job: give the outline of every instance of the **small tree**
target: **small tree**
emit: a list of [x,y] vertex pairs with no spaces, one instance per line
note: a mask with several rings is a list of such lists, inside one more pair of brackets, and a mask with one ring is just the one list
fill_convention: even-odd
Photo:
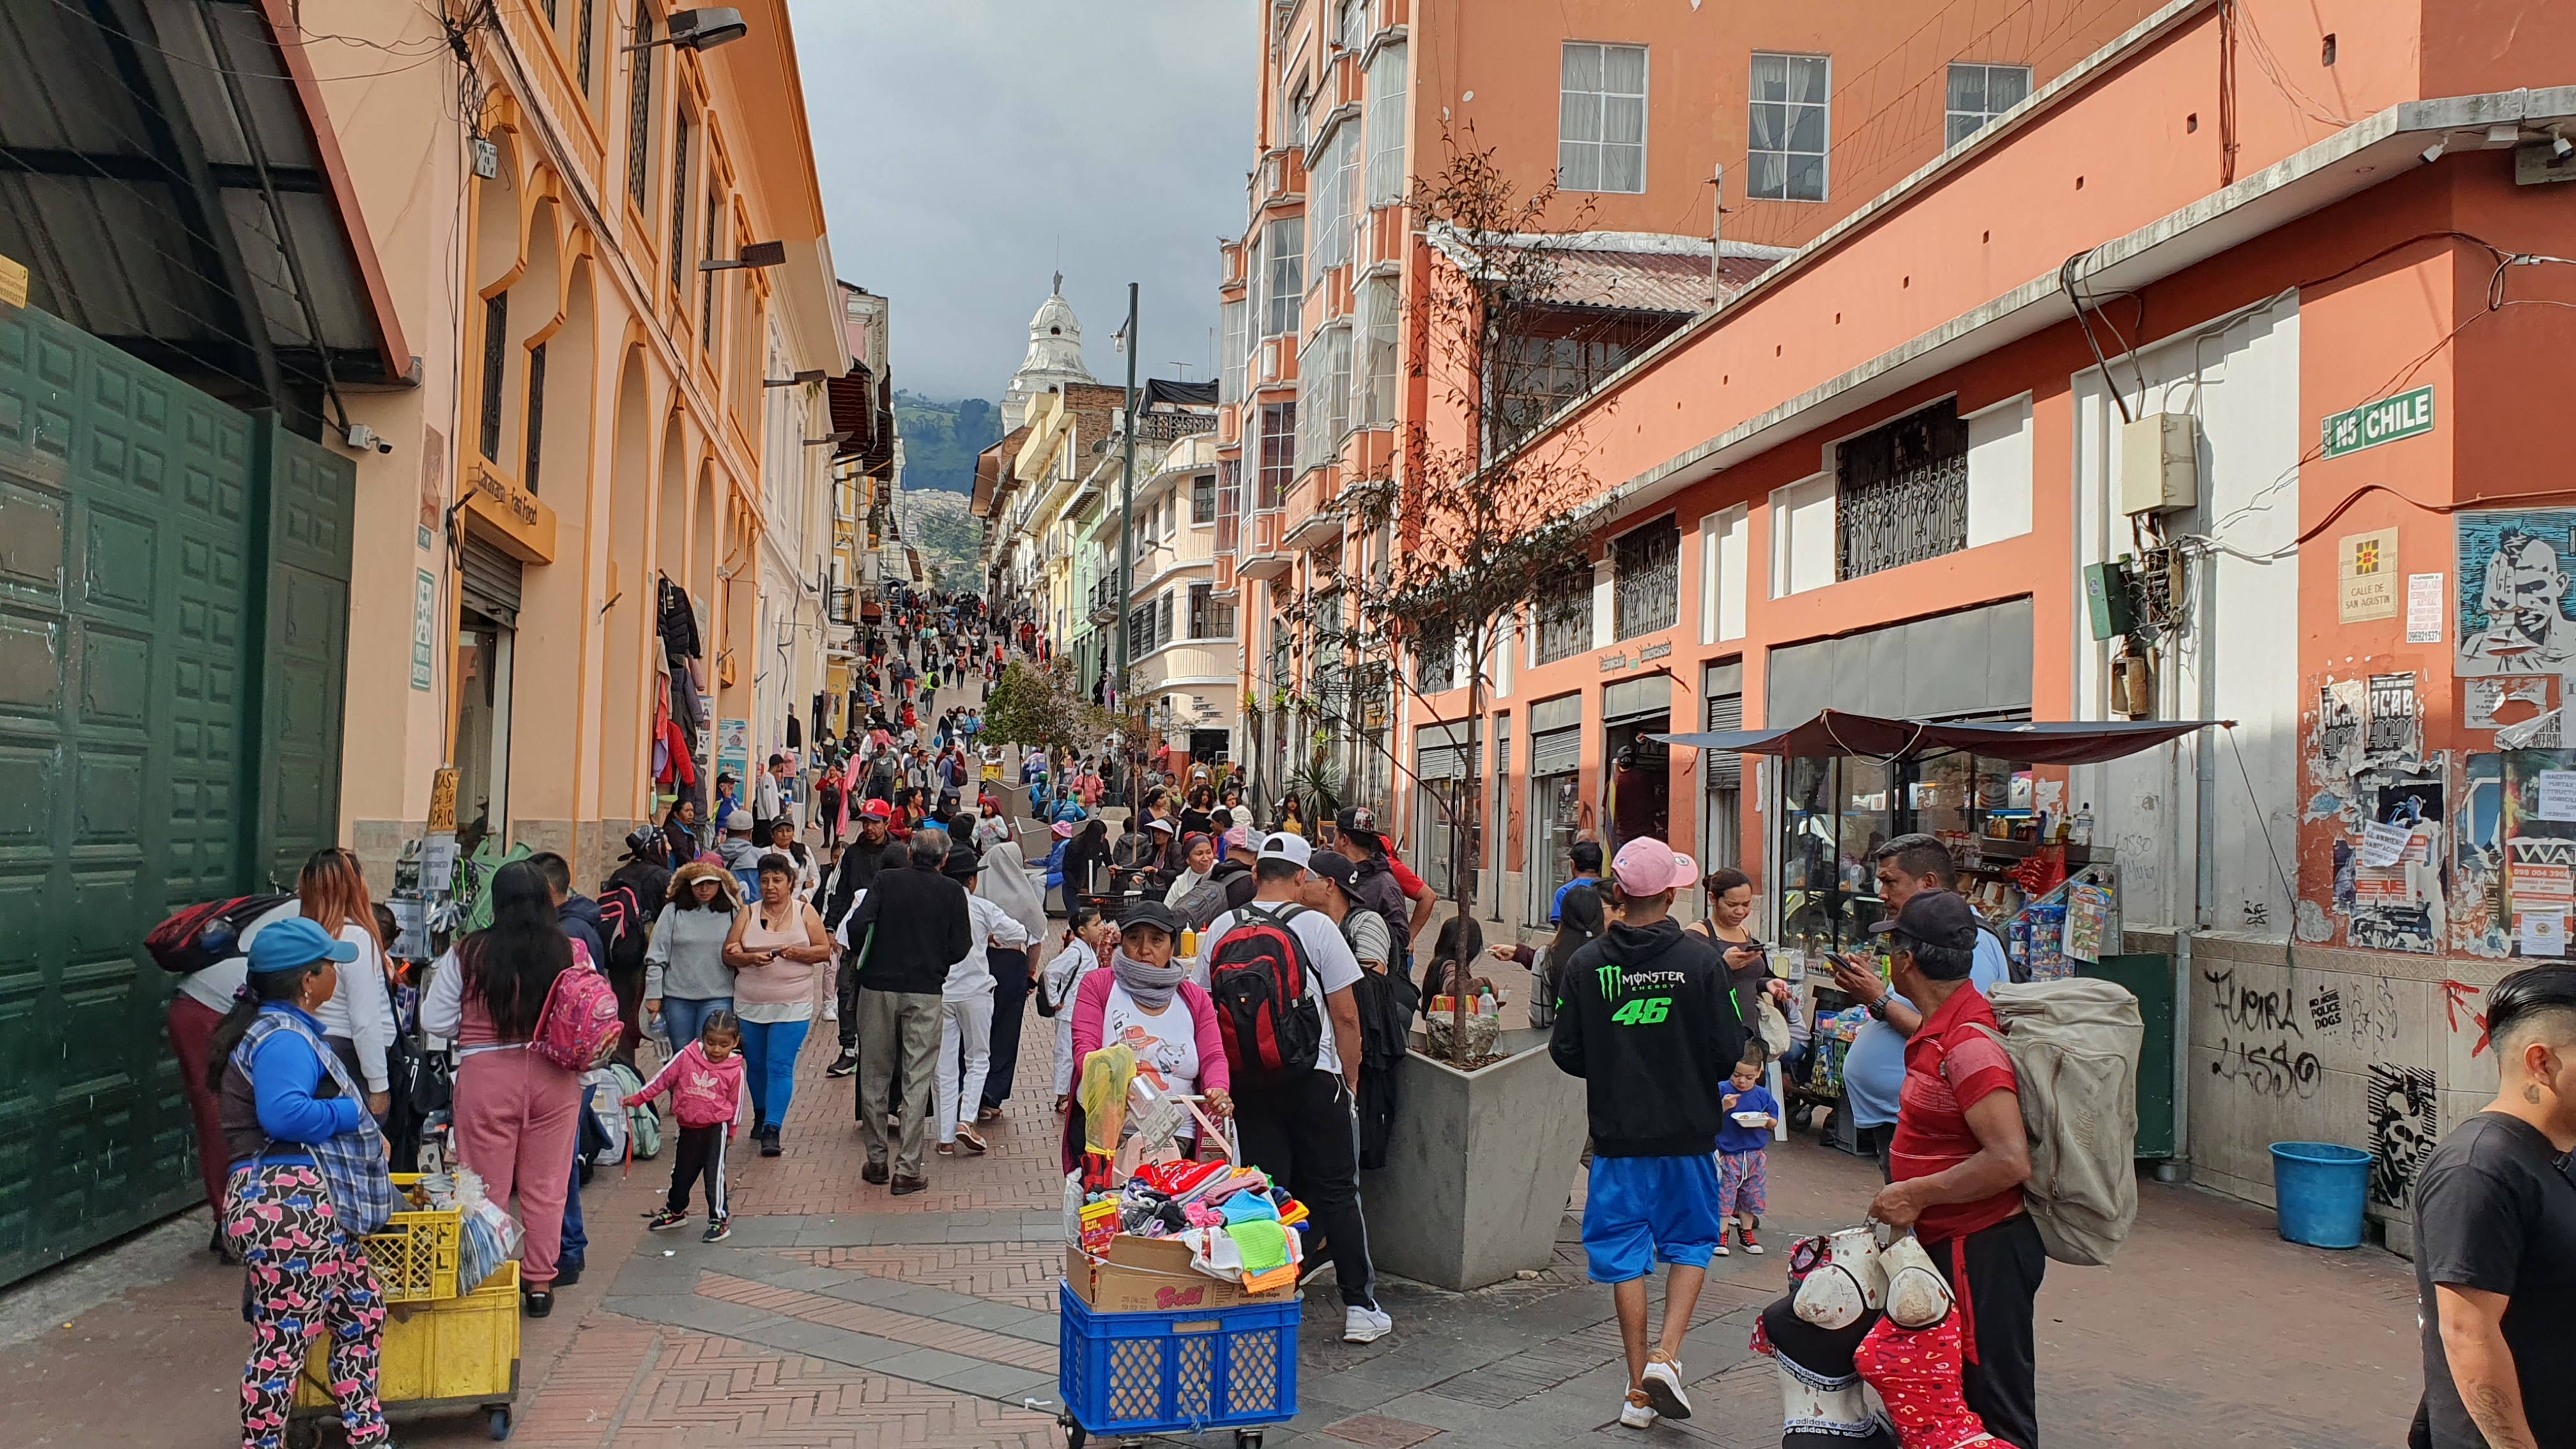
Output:
[[993,738],[1054,753],[1067,748],[1082,750],[1095,746],[1105,733],[1104,713],[1084,697],[1069,665],[1060,661],[1044,667],[1028,661],[1010,662],[983,702],[982,713],[986,733]]
[[[1385,679],[1395,693],[1421,703],[1450,687],[1447,667],[1432,670],[1439,688],[1425,690],[1421,674],[1401,667],[1358,671],[1350,665],[1464,648],[1467,728],[1483,717],[1494,660],[1527,605],[1544,605],[1553,586],[1587,565],[1590,528],[1582,509],[1596,493],[1580,425],[1559,429],[1538,449],[1518,446],[1553,411],[1540,314],[1561,301],[1564,259],[1590,215],[1586,202],[1561,230],[1549,225],[1559,195],[1553,182],[1524,193],[1497,167],[1492,150],[1477,150],[1471,126],[1462,135],[1443,132],[1448,161],[1438,173],[1418,178],[1407,203],[1435,253],[1426,282],[1406,305],[1405,325],[1417,340],[1411,374],[1428,380],[1432,416],[1406,426],[1390,466],[1349,483],[1336,506],[1352,532],[1385,540],[1384,558],[1343,578],[1344,606],[1326,613],[1307,602],[1302,616],[1315,649],[1309,668],[1338,660],[1337,678]],[[1427,792],[1450,827],[1453,906],[1462,917],[1473,909],[1465,863],[1474,792],[1452,781],[1425,781],[1389,749],[1393,772],[1436,787]],[[1464,1060],[1466,1002],[1453,992],[1454,1051]],[[1354,711],[1325,700],[1321,712],[1347,718]]]

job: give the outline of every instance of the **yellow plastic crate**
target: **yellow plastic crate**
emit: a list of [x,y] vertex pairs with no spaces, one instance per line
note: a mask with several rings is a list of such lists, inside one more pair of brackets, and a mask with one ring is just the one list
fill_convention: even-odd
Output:
[[[377,1275],[387,1303],[413,1303],[455,1298],[458,1292],[461,1209],[424,1209],[394,1211],[383,1230],[364,1239],[367,1255]],[[419,1182],[419,1174],[394,1174],[390,1178],[398,1193]]]
[[[476,1409],[503,1415],[517,1394],[520,1340],[519,1264],[508,1260],[484,1285],[469,1294],[417,1308],[402,1317],[389,1317],[384,1329],[379,1372],[379,1399],[389,1413],[404,1419],[425,1411]],[[327,1332],[314,1342],[297,1392],[296,1410],[333,1414],[337,1408],[328,1390]]]

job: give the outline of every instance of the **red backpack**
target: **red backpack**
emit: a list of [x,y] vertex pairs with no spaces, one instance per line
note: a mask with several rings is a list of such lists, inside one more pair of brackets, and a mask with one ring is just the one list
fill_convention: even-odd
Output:
[[203,903],[182,909],[155,927],[146,937],[145,948],[157,964],[172,973],[189,975],[239,953],[238,939],[257,919],[296,897],[289,895],[270,894],[242,896]]
[[1321,1012],[1306,990],[1308,969],[1303,946],[1288,924],[1305,909],[1292,904],[1275,913],[1248,905],[1237,912],[1237,924],[1217,943],[1211,957],[1209,985],[1229,1066],[1236,1079],[1279,1084],[1318,1067],[1322,1034]]
[[548,991],[530,1047],[541,1058],[570,1071],[583,1073],[603,1065],[618,1047],[622,1033],[621,1012],[611,984],[591,963],[586,946],[578,941],[571,943],[575,963],[560,973]]

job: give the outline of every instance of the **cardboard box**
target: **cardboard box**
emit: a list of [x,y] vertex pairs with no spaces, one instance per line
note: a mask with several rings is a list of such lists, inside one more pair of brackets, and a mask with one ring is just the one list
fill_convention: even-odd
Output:
[[1238,1284],[1219,1280],[1192,1269],[1189,1249],[1176,1240],[1146,1238],[1122,1234],[1113,1238],[1105,1261],[1093,1262],[1078,1245],[1068,1245],[1065,1277],[1086,1305],[1103,1312],[1174,1312],[1284,1302],[1295,1296],[1294,1284],[1258,1295],[1246,1294]]

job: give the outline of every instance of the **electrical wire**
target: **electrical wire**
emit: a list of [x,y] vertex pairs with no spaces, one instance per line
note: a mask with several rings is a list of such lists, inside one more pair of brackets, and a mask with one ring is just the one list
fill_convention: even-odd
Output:
[[2283,864],[2271,832],[2269,816],[2254,788],[2237,739],[2235,724],[2222,721],[2220,726],[2238,765],[2249,804],[2254,808],[2267,850],[2294,919],[2284,923],[2288,935],[2295,939],[2296,931],[2295,914],[2299,897]]

